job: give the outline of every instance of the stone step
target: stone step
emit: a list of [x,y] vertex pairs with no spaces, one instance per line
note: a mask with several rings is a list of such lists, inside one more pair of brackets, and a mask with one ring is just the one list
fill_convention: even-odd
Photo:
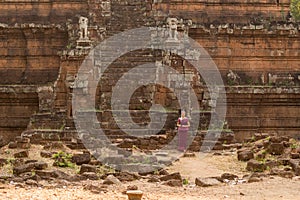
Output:
[[48,141],[56,141],[71,142],[73,138],[78,138],[78,135],[76,131],[67,131],[55,129],[32,129],[34,130],[29,130],[25,131],[22,133],[22,137],[25,137],[30,139],[31,143],[45,143]]

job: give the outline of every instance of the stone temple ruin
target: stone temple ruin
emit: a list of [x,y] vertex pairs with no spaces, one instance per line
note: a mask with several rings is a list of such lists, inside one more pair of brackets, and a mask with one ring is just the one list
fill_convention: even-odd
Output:
[[[82,143],[78,138],[73,116],[72,99],[75,90],[84,90],[88,82],[76,82],[78,69],[91,50],[106,39],[124,31],[145,26],[165,28],[168,42],[174,43],[187,37],[194,39],[207,51],[219,69],[226,87],[227,105],[226,120],[221,140],[228,142],[235,140],[240,141],[258,132],[270,132],[299,138],[300,122],[300,87],[299,24],[292,20],[289,13],[289,0],[241,1],[230,0],[202,1],[148,0],[143,1],[129,0],[120,1],[116,0],[51,0],[35,1],[31,0],[13,1],[8,0],[0,3],[0,123],[1,143],[6,144],[17,136],[23,135],[30,137],[31,141],[37,143],[48,141],[64,141],[70,148],[83,148]],[[175,125],[180,107],[178,103],[179,98],[186,99],[185,105],[189,105],[189,97],[183,92],[179,97],[174,95],[173,91],[179,89],[175,82],[181,77],[164,77],[170,88],[157,85],[145,85],[137,89],[131,97],[129,107],[132,120],[143,127],[151,121],[149,110],[153,103],[162,105],[167,112],[157,109],[150,112],[156,117],[166,117],[166,122],[162,129],[143,129],[152,136],[137,139],[128,135],[122,131],[114,119],[111,109],[111,97],[114,86],[123,75],[135,66],[152,62],[159,66],[169,66],[181,73],[190,84],[196,94],[200,109],[196,112],[200,114],[199,130],[190,148],[199,152],[201,142],[208,127],[209,120],[214,113],[214,95],[209,93],[203,78],[195,69],[178,54],[155,50],[143,49],[137,51],[129,52],[115,60],[103,74],[98,84],[96,96],[96,112],[101,128],[110,139],[122,148],[138,147],[144,149],[158,149],[165,144],[174,133]],[[186,54],[192,59],[198,58],[200,53],[192,50]],[[159,72],[149,68],[149,76]],[[81,115],[89,114],[90,110],[83,110]],[[95,122],[89,122],[92,127]],[[117,49],[119,44],[114,43]]]

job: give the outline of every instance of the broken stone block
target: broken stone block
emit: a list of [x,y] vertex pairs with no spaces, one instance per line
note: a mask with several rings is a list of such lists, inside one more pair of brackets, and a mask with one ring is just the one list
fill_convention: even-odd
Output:
[[195,183],[198,186],[202,187],[206,187],[215,186],[220,184],[222,183],[215,178],[196,178]]
[[158,177],[154,176],[153,176],[149,178],[148,182],[155,183],[156,182],[160,182],[160,179]]
[[121,182],[125,182],[126,181],[128,182],[140,179],[141,177],[138,175],[137,174],[124,171],[123,171],[119,173],[115,173],[114,176],[118,178]]
[[233,180],[238,179],[238,176],[233,174],[227,173],[223,173],[225,174],[222,174],[220,179],[223,181],[226,179],[229,180]]
[[178,173],[174,173],[167,175],[166,175],[160,178],[161,181],[175,180],[179,180],[182,181],[182,177],[181,177],[180,173],[176,172]]
[[163,169],[159,170],[158,174],[159,172],[159,175],[169,175],[169,172],[167,170]]
[[130,190],[138,190],[138,186],[134,185],[130,185],[128,186],[127,187],[127,191]]
[[96,173],[97,171],[96,167],[91,165],[85,164],[83,164],[80,169],[80,174],[82,174],[86,172],[92,172]]
[[254,154],[251,150],[245,149],[247,150],[240,150],[238,153],[238,160],[243,161],[249,161],[249,160],[254,158]]
[[269,160],[265,162],[266,167],[268,167],[272,169],[273,168],[279,165],[280,163],[278,161],[274,160]]
[[66,180],[72,182],[76,182],[82,180],[83,180],[81,176],[79,175],[70,175],[66,173],[59,170],[54,170],[52,174],[53,178],[61,179]]
[[264,172],[262,171],[266,170],[266,165],[263,163],[253,159],[249,161],[248,161],[246,169],[249,171],[258,172]]
[[248,183],[258,182],[262,181],[262,178],[256,177],[250,177],[248,181]]
[[29,163],[27,164],[21,165],[17,167],[14,167],[13,172],[14,175],[19,175],[26,172],[30,172],[35,168],[35,164],[33,163]]
[[85,172],[81,175],[84,176],[86,178],[90,180],[99,180],[99,178],[97,174],[93,172]]
[[40,154],[41,157],[46,158],[51,158],[53,154],[54,153],[47,151],[41,151]]
[[44,162],[35,162],[34,165],[35,169],[39,170],[43,170],[47,168],[48,168],[48,164]]
[[43,179],[58,178],[54,175],[56,174],[52,171],[42,170],[37,170],[35,171],[36,175],[37,175],[41,177]]
[[71,160],[72,162],[77,164],[78,165],[87,164],[91,161],[91,157],[89,153],[85,153],[81,154],[75,154],[72,156],[72,160]]
[[143,192],[139,190],[130,190],[125,193],[128,195],[128,199],[131,200],[141,200],[143,195]]
[[17,143],[15,142],[11,142],[8,144],[8,148],[12,149],[16,149],[17,147]]
[[254,143],[257,148],[261,148],[264,147],[264,141],[262,140],[258,140],[260,141],[257,141]]
[[114,184],[119,185],[121,184],[121,181],[119,179],[112,175],[110,175],[106,177],[103,183],[103,184],[110,185]]
[[270,154],[277,155],[282,155],[284,152],[284,144],[282,143],[271,143],[269,146],[268,151]]
[[26,151],[20,151],[14,154],[14,157],[17,158],[26,158],[30,155],[29,154],[28,150],[24,150]]
[[25,164],[31,163],[35,163],[39,161],[37,160],[27,160],[26,159]]
[[172,180],[167,181],[162,184],[167,185],[173,187],[182,187],[183,185],[182,181],[178,180],[176,180],[172,179]]

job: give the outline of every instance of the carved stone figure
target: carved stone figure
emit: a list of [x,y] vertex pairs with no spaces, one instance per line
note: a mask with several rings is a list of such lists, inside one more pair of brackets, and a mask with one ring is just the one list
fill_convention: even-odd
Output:
[[109,1],[105,1],[101,2],[102,15],[103,17],[107,17],[111,16],[111,2]]
[[90,39],[88,37],[88,18],[84,17],[81,16],[79,19],[79,40],[86,40]]
[[175,18],[168,18],[167,21],[169,29],[169,36],[168,40],[170,40],[177,41],[178,39],[178,30],[177,32],[178,24],[178,20]]

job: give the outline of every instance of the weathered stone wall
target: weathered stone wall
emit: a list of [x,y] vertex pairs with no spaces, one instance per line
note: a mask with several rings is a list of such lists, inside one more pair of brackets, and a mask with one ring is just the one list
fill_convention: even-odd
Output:
[[227,104],[228,108],[227,117],[228,123],[235,132],[237,139],[240,140],[249,137],[256,132],[264,132],[277,133],[281,135],[299,136],[299,132],[300,94],[299,87],[291,88],[293,87],[261,87],[261,86],[245,87],[237,86],[233,87],[227,88],[227,95],[228,99]]
[[11,139],[20,134],[26,129],[30,121],[30,117],[36,112],[38,112],[39,101],[38,100],[38,95],[36,91],[36,86],[31,86],[22,85],[18,86],[0,86],[0,131],[1,135],[5,141]]
[[240,24],[259,23],[263,20],[285,21],[288,14],[290,0],[262,0],[258,1],[252,0],[216,0],[212,1],[208,0],[188,0],[184,1],[176,0],[155,0],[153,6],[153,13],[158,19],[162,19],[171,16],[175,16],[181,18],[185,18],[192,19],[195,23],[205,24],[209,26],[211,24]]
[[87,0],[81,1],[83,0],[23,0],[19,1],[11,0],[0,0],[0,23],[10,24],[23,23],[51,24],[65,23],[69,19],[77,19],[76,15],[88,15],[88,4]]
[[[0,59],[0,83],[7,87],[11,85],[24,85],[49,86],[53,88],[48,102],[46,93],[37,89],[23,96],[22,92],[17,93],[18,99],[27,98],[35,100],[29,107],[25,107],[21,102],[15,104],[4,101],[1,128],[5,129],[5,120],[11,116],[9,109],[21,109],[13,113],[22,113],[25,121],[16,122],[10,130],[23,130],[25,122],[29,122],[30,115],[33,121],[27,128],[32,129],[38,129],[49,128],[65,130],[74,128],[72,117],[72,93],[77,71],[82,62],[89,51],[89,47],[95,46],[106,38],[122,31],[143,26],[152,26],[167,27],[167,17],[175,17],[189,25],[189,36],[199,42],[209,53],[219,68],[228,87],[228,114],[227,118],[229,127],[238,133],[239,138],[257,131],[276,131],[287,134],[294,134],[300,129],[299,118],[299,107],[300,97],[298,91],[300,70],[299,61],[299,24],[292,22],[289,15],[289,0],[244,1],[230,0],[219,0],[215,1],[199,0],[180,1],[176,0],[149,0],[145,1],[129,0],[125,1],[115,0],[71,0],[11,1],[0,1]],[[108,71],[104,72],[104,77],[99,84],[97,100],[99,107],[99,115],[104,115],[102,127],[112,134],[122,135],[111,116],[109,104],[112,88],[118,79],[127,71],[138,64],[157,61],[170,65],[182,73],[190,73],[193,80],[192,85],[196,91],[205,122],[200,127],[206,128],[210,110],[209,103],[209,97],[202,82],[195,70],[176,56],[165,57],[164,52],[152,52],[142,51],[127,54],[115,61]],[[147,122],[148,118],[143,110],[149,109],[151,102],[142,101],[155,93],[151,98],[170,109],[170,116],[166,128],[173,128],[177,115],[178,103],[172,92],[166,88],[152,86],[138,89],[132,99],[130,108],[134,110],[141,110],[138,123]],[[89,21],[88,25],[89,39],[83,42],[78,42],[79,36],[79,29],[78,20],[80,16],[87,17]],[[0,93],[0,98],[7,99],[14,99],[12,96]],[[255,86],[260,86],[258,94]],[[280,88],[289,88],[280,92]],[[246,86],[240,89],[238,85]],[[33,115],[34,111],[39,112]]]
[[1,103],[0,126],[1,135],[3,135],[5,140],[20,134],[27,129],[32,115],[39,112],[39,106],[43,102],[39,100],[38,86],[43,85],[51,85],[57,78],[60,67],[60,58],[57,52],[66,45],[67,32],[60,27],[55,25],[49,26],[30,24],[25,24],[13,26],[2,24],[0,28],[0,80],[1,90],[0,95]]
[[[242,85],[257,84],[265,85],[273,83],[272,78],[276,74],[286,79],[286,84],[290,84],[288,82],[299,85],[299,81],[298,77],[299,73],[299,39],[298,28],[291,25],[278,25],[272,26],[269,30],[263,25],[258,26],[260,27],[248,26],[231,28],[227,26],[219,26],[208,29],[202,28],[190,29],[190,36],[198,41],[210,54],[224,77],[225,82],[230,69],[231,70],[238,75],[237,83]],[[227,80],[228,85],[232,85],[235,83]],[[289,73],[291,76],[291,80],[288,79]]]
[[6,27],[4,24],[0,29],[0,76],[4,78],[0,78],[0,84],[45,84],[56,80],[60,66],[59,56],[57,54],[58,50],[67,45],[66,40],[68,33],[57,26],[41,26],[28,24],[24,24],[14,27]]

